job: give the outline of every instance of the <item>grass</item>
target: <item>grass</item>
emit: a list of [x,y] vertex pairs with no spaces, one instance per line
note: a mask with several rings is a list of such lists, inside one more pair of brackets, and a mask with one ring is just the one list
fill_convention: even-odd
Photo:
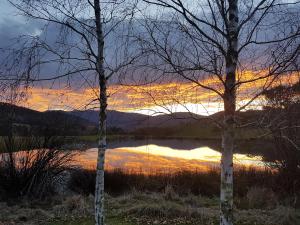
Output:
[[25,150],[32,150],[36,149],[49,148],[54,149],[52,148],[58,149],[65,144],[71,142],[72,138],[68,137],[56,136],[49,137],[35,136],[15,136],[8,138],[10,137],[4,136],[0,136],[0,153],[13,152],[15,152]]
[[94,223],[93,219],[79,219],[78,221],[78,219],[74,221],[58,221],[52,222],[46,225],[94,225]]
[[[83,219],[77,219],[73,221],[58,221],[52,222],[46,225],[94,225],[95,223],[93,219],[91,218],[85,218]],[[106,224],[109,225],[137,225],[132,222],[128,222],[123,218],[119,216],[120,217],[108,217],[106,220]]]
[[[151,192],[162,193],[166,187],[171,186],[175,193],[181,196],[189,194],[200,195],[211,197],[219,195],[220,179],[220,170],[217,168],[212,168],[207,171],[179,171],[172,173],[161,173],[153,171],[153,174],[135,173],[124,170],[109,170],[105,172],[105,190],[112,195],[119,195],[129,192],[134,189],[143,192]],[[241,198],[252,194],[248,191],[257,189],[262,191],[261,195],[273,198],[271,192],[279,196],[279,197],[292,196],[290,197],[299,196],[300,192],[300,186],[293,186],[287,184],[280,174],[268,169],[263,170],[252,168],[239,167],[235,169],[234,190],[235,196]],[[95,193],[95,170],[89,170],[79,169],[72,171],[68,185],[71,190],[79,194],[87,195]],[[254,195],[259,192],[253,191]],[[294,179],[295,182],[300,180],[298,179]],[[300,205],[299,200],[296,205]],[[262,201],[261,197],[257,198]]]
[[[170,193],[161,194],[153,193],[146,194],[144,193],[134,191],[117,197],[106,196],[106,209],[109,213],[106,217],[106,225],[127,225],[162,224],[169,225],[173,224],[182,225],[201,224],[205,225],[211,223],[207,223],[212,214],[218,215],[218,204],[217,200],[213,200],[199,196],[187,196],[183,198],[176,195],[170,195]],[[86,218],[76,219],[70,215],[62,220],[57,220],[49,223],[49,225],[88,225],[93,224],[93,218]],[[201,207],[204,205],[208,205],[215,209],[207,209],[208,217],[194,207]],[[65,207],[70,208],[69,204],[74,200],[65,202]],[[75,201],[78,202],[77,196],[75,197]],[[215,216],[213,220],[217,221]]]
[[[106,225],[143,225],[150,224],[179,225],[215,225],[219,224],[219,212],[218,199],[213,199],[205,197],[192,195],[182,196],[175,195],[171,197],[168,193],[164,193],[160,194],[156,193],[143,193],[134,191],[117,197],[106,196],[106,209],[109,213],[106,218]],[[270,209],[253,209],[243,210],[235,208],[235,224],[240,225],[298,225],[300,221],[300,210],[280,205]],[[92,216],[77,218],[72,213],[63,219],[53,221],[46,225],[90,225],[94,224]]]
[[31,151],[15,152],[0,155],[0,201],[2,200],[26,197],[29,198],[43,198],[53,193],[57,185],[60,185],[65,172],[73,168],[72,164],[73,156],[73,152],[62,152],[58,150],[39,149],[41,150]]
[[[73,221],[57,221],[52,223],[46,224],[49,225],[94,225],[95,223],[93,219],[90,219],[86,218],[88,219],[84,219]],[[140,225],[139,223],[131,221],[126,221],[126,218],[118,217],[111,217],[106,219],[106,225]],[[192,225],[189,223],[182,223],[179,221],[177,221],[176,225]],[[148,224],[158,224],[160,223],[155,220],[151,223],[145,223]],[[173,224],[172,224],[165,222],[164,225],[175,225]]]
[[[84,219],[80,220],[72,221],[65,222],[67,221],[59,221],[48,224],[46,225],[94,225],[95,223],[93,219]],[[126,218],[119,217],[115,217],[113,218],[109,218],[107,219],[105,224],[108,225],[141,225],[141,223],[139,223],[132,221],[126,221]],[[156,220],[151,221],[153,222],[144,223],[147,224],[155,224],[174,225],[198,225],[200,224],[196,224],[186,223],[184,222],[179,220],[174,223],[169,223],[164,221],[163,220],[161,224],[159,221]]]
[[[106,223],[108,225],[145,225],[149,224],[180,225],[215,225],[219,224],[219,202],[217,198],[211,198],[193,195],[179,196],[170,189],[166,188],[165,193],[145,193],[134,191],[118,196],[105,195]],[[15,205],[0,204],[0,224],[31,225],[93,225],[93,196],[69,195],[71,196],[55,196],[42,202],[26,202],[26,200],[14,203]],[[272,208],[250,209],[242,209],[235,207],[234,212],[236,225],[298,225],[300,221],[300,209],[291,208],[290,206],[277,205]]]

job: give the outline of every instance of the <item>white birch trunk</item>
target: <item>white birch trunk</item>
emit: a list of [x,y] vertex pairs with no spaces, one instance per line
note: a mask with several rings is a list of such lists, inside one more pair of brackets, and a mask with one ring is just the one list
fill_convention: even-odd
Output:
[[[234,128],[229,126],[226,128],[224,128],[223,135],[222,145],[223,149],[221,163],[221,191],[220,202],[221,208],[220,223],[222,225],[232,225],[233,223],[233,167],[233,159],[234,137]],[[226,123],[225,120],[224,123]]]
[[221,161],[221,182],[220,205],[220,225],[233,225],[233,156],[235,133],[235,122],[236,100],[236,72],[238,56],[237,48],[238,40],[238,0],[228,0],[229,5],[228,26],[228,46],[226,60],[226,77],[225,82],[224,105],[224,124],[222,140],[222,147],[223,149]]
[[99,125],[99,136],[98,151],[97,166],[96,177],[95,200],[95,225],[104,225],[104,172],[105,156],[105,152],[107,147],[106,140],[106,117],[107,99],[106,80],[104,68],[104,40],[102,24],[101,17],[101,9],[99,0],[94,0],[94,7],[96,28],[97,44],[98,49],[97,62],[97,70],[99,78],[100,100]]
[[99,82],[102,83],[102,84],[100,96],[101,100],[99,127],[99,138],[98,149],[97,168],[96,179],[95,200],[95,224],[98,225],[104,225],[104,166],[105,162],[106,140],[106,105],[107,107],[106,100],[107,99],[106,92],[106,82]]

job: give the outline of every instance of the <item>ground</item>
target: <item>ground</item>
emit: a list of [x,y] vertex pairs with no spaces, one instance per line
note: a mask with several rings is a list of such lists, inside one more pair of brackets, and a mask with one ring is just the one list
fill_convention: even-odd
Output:
[[[106,225],[145,225],[149,224],[180,225],[217,225],[219,212],[218,203],[218,199],[192,195],[181,197],[172,192],[166,193],[145,193],[134,192],[114,197],[107,195],[106,198],[106,215]],[[93,225],[93,196],[70,195],[68,196],[57,196],[42,201],[31,201],[25,200],[17,203],[0,203],[0,225]],[[300,211],[286,206],[277,205],[267,209],[235,209],[235,220],[237,225],[300,225]]]
[[[58,221],[49,223],[49,225],[94,225],[94,221],[91,217],[90,219],[81,219],[74,221]],[[126,222],[125,222],[123,218],[119,218],[115,217],[117,218],[108,218],[106,223],[110,225],[133,225],[132,223]]]

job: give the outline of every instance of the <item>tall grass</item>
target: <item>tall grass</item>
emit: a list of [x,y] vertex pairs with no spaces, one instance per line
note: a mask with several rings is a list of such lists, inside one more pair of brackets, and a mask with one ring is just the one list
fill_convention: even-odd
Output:
[[4,153],[15,152],[24,150],[43,149],[50,149],[57,148],[55,149],[61,148],[65,144],[69,144],[70,140],[69,141],[67,137],[51,136],[16,136],[12,137],[6,136],[0,136],[0,153]]
[[[205,171],[183,171],[171,173],[153,173],[149,174],[137,173],[132,173],[119,169],[106,171],[105,176],[105,189],[109,194],[116,195],[136,190],[144,192],[164,192],[167,186],[171,186],[178,195],[186,195],[190,194],[208,196],[210,197],[219,195],[220,179],[220,174],[218,168],[212,168],[211,170]],[[235,189],[235,196],[246,196],[250,189],[255,187],[268,189],[280,195],[289,194],[282,191],[284,188],[280,186],[280,175],[273,171],[266,169],[265,170],[250,168],[240,168],[235,171],[235,177],[234,181]],[[72,171],[69,183],[69,188],[75,192],[88,195],[94,193],[95,175],[95,171],[79,169]],[[300,193],[300,186],[299,188],[295,192]]]
[[5,153],[0,155],[0,197],[10,199],[8,198],[28,197],[41,198],[54,191],[54,186],[63,178],[62,173],[72,167],[70,163],[72,160],[73,154],[69,152],[62,152],[57,150],[41,149],[42,150],[37,150]]

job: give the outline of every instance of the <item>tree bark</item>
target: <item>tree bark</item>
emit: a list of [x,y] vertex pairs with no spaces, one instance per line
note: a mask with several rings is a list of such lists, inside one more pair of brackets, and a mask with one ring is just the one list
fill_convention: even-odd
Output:
[[104,166],[105,162],[106,140],[106,109],[107,105],[106,84],[106,80],[101,80],[100,83],[100,96],[101,102],[99,117],[100,117],[99,124],[99,139],[98,148],[97,171],[96,180],[95,199],[95,219],[96,225],[104,225]]
[[98,136],[99,140],[98,147],[97,170],[96,177],[95,200],[95,225],[104,225],[104,172],[105,156],[105,152],[107,147],[106,140],[106,124],[107,92],[107,85],[105,73],[104,68],[104,38],[101,17],[101,9],[99,0],[94,0],[94,7],[96,28],[97,44],[98,51],[97,54],[97,63],[96,67],[98,75],[99,81],[100,96],[99,97],[100,101],[99,122],[99,132]]
[[236,100],[236,72],[238,57],[238,50],[237,52],[238,44],[238,0],[228,0],[229,5],[228,26],[228,31],[226,65],[225,91],[223,99],[224,103],[224,119],[223,126],[222,147],[223,149],[221,161],[221,182],[220,205],[221,210],[220,217],[220,225],[233,225],[233,156],[235,133],[235,122]]

